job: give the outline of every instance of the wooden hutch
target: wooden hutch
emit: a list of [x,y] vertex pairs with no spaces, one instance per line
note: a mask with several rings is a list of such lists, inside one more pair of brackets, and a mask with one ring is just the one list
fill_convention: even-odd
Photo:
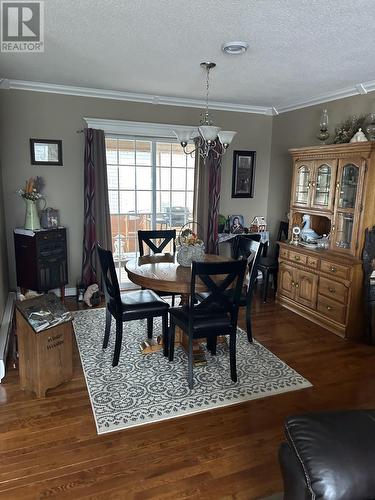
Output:
[[[291,192],[289,241],[280,243],[277,301],[289,309],[339,335],[348,338],[363,336],[363,286],[362,255],[365,228],[375,225],[375,142],[358,143],[299,148],[290,150],[293,160],[293,175]],[[303,214],[311,215],[311,226],[317,233],[329,235],[329,249],[310,249],[300,245],[296,246],[290,244],[293,226],[301,226]]]

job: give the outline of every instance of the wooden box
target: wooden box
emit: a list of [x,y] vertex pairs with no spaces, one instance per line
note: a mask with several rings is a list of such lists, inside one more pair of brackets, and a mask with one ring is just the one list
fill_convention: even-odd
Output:
[[20,312],[17,309],[16,323],[18,342],[20,383],[21,389],[26,389],[35,392],[38,398],[44,398],[46,393],[47,389],[56,387],[62,383],[71,380],[73,372],[72,353],[72,322],[70,321],[63,323],[49,329],[36,333]]

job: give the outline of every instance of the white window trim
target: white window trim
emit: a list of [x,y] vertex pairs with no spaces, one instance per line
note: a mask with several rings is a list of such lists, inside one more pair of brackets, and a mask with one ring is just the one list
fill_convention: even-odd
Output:
[[167,138],[177,140],[173,130],[190,130],[192,138],[198,136],[198,131],[197,127],[181,125],[141,122],[105,119],[84,117],[83,119],[89,128],[99,129],[103,130],[105,134],[109,134],[158,138],[162,139]]

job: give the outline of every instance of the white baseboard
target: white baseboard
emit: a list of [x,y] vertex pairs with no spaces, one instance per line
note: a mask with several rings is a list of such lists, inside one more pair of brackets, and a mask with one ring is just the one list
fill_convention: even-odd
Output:
[[0,328],[0,383],[5,375],[6,363],[9,343],[9,339],[11,331],[15,304],[16,298],[16,293],[10,292],[8,295],[8,297],[3,316],[2,321]]

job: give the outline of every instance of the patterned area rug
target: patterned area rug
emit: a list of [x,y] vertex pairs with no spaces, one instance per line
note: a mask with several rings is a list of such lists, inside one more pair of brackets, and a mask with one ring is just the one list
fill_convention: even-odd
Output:
[[[311,387],[310,383],[294,370],[256,341],[252,344],[248,343],[246,333],[238,328],[237,345],[237,362],[238,382],[233,384],[230,377],[228,346],[224,343],[218,344],[216,357],[207,353],[208,364],[194,368],[194,388],[189,390],[187,379],[187,356],[182,348],[176,348],[174,361],[170,363],[161,351],[145,355],[140,352],[140,342],[146,338],[146,320],[125,323],[122,349],[119,365],[113,369],[111,364],[113,354],[115,333],[113,321],[109,345],[106,350],[101,349],[105,322],[105,309],[96,309],[74,313],[74,328],[97,428],[98,434],[109,432],[207,410],[276,394]],[[158,318],[154,320],[154,335],[161,333],[161,320]]]

